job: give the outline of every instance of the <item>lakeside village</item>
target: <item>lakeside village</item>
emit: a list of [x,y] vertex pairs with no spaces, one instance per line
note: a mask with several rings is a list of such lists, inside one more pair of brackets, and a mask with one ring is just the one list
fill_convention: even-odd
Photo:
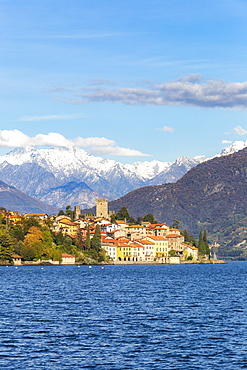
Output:
[[127,209],[123,207],[115,216],[114,212],[108,211],[108,200],[97,198],[96,203],[96,215],[89,214],[81,215],[80,206],[75,206],[73,212],[70,206],[66,207],[66,212],[60,211],[58,215],[36,214],[26,214],[22,216],[16,212],[12,212],[1,209],[0,220],[1,224],[0,233],[0,264],[24,265],[47,264],[55,265],[88,264],[169,264],[192,263],[214,263],[221,262],[210,256],[210,249],[207,241],[206,232],[200,232],[199,243],[185,231],[181,232],[179,228],[179,222],[175,220],[175,225],[171,226],[164,223],[158,223],[154,220],[153,215],[147,215],[137,224],[129,221],[136,221],[129,217]]

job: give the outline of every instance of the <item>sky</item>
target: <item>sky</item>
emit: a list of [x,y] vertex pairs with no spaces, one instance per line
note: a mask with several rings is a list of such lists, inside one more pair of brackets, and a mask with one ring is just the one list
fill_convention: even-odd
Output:
[[46,148],[58,146],[79,147],[95,155],[125,163],[141,161],[173,161],[180,156],[194,157],[198,155],[213,156],[235,141],[247,141],[247,0],[105,0],[41,0],[0,0],[0,156],[16,148],[30,145],[39,148]]

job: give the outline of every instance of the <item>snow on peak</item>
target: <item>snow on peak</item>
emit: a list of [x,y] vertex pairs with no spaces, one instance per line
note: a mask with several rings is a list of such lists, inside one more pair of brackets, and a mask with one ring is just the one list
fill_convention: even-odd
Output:
[[247,147],[247,141],[243,142],[245,141],[235,141],[231,146],[222,150],[221,155],[223,156],[231,154],[243,149],[246,147]]

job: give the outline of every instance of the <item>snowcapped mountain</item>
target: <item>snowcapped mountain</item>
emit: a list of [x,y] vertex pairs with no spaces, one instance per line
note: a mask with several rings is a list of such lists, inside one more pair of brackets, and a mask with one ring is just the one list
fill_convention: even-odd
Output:
[[[94,156],[79,148],[74,147],[70,148],[59,147],[51,149],[36,149],[32,147],[25,147],[16,149],[3,156],[0,156],[0,179],[8,184],[16,187],[20,190],[47,203],[60,208],[65,208],[68,204],[72,206],[81,204],[81,208],[89,208],[95,205],[95,197],[106,197],[110,200],[114,200],[139,187],[150,185],[158,185],[170,182],[175,182],[181,177],[190,169],[198,164],[207,160],[207,157],[199,156],[194,158],[180,157],[173,163],[154,160],[152,161],[137,162],[133,164],[122,164],[113,160],[109,160]],[[247,143],[236,142],[229,148],[224,150],[221,155],[226,155],[230,153],[241,149]]]
[[243,148],[247,147],[247,141],[243,142],[245,141],[235,141],[231,146],[222,150],[221,155],[224,156],[222,155],[227,155],[232,154],[238,151],[243,149]]

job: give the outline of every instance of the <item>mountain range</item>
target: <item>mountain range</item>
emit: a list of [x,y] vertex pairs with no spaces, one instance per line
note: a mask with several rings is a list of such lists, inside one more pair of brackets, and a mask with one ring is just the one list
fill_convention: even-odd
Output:
[[189,169],[206,160],[202,155],[194,158],[180,157],[173,163],[154,160],[153,161],[137,162],[133,164],[122,164],[113,160],[109,160],[94,156],[79,148],[72,148],[36,149],[32,147],[25,147],[16,149],[5,155],[0,157],[0,179],[10,185],[15,187],[29,195],[58,208],[63,209],[68,205],[80,205],[82,209],[94,206],[96,197],[105,197],[111,200],[116,199],[137,188],[149,185],[155,185],[170,182],[174,182],[186,173]]

